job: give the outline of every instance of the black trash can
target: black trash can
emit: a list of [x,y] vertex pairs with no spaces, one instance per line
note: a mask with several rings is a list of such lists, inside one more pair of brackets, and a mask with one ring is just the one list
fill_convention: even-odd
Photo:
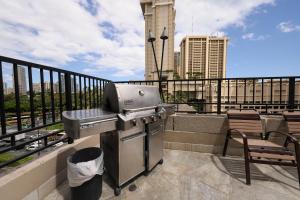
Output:
[[[85,182],[79,186],[73,187],[71,187],[71,199],[74,200],[86,200],[84,199],[93,200],[97,200],[101,197],[102,189],[102,173],[101,175],[97,174],[95,174],[95,176],[89,180]],[[82,149],[76,152],[70,157],[69,162],[73,163],[74,164],[91,161],[97,159],[101,156],[102,152],[103,151],[99,148],[95,147],[90,147],[92,148],[88,148]],[[103,158],[102,161],[100,162],[103,162]]]

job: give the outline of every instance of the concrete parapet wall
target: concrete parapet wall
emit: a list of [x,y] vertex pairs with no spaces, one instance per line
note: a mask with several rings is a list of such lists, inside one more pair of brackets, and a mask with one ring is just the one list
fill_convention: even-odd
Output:
[[202,115],[189,114],[185,115],[178,115],[174,118],[173,123],[174,131],[197,132],[202,133],[211,133],[222,134],[226,132],[226,125],[225,117],[222,115]]
[[[227,129],[228,129],[228,121],[226,115],[188,114],[177,114],[170,116],[166,126],[166,132],[164,136],[164,142],[165,148],[170,149],[201,152],[208,153],[214,153],[218,154],[222,153],[224,143]],[[282,116],[273,116],[262,116],[262,121],[264,131],[275,131],[288,132],[287,126]],[[230,141],[228,152],[229,155],[242,155],[242,146],[234,141]],[[271,139],[277,142],[282,143],[285,138],[280,137],[275,133]]]
[[54,151],[41,157],[6,175],[0,178],[0,189],[1,199],[13,200],[22,199],[34,200],[38,199],[42,199],[46,196],[61,183],[66,180],[67,176],[67,169],[66,171],[67,163],[67,157],[76,151],[83,148],[95,146],[99,145],[99,137],[97,135],[76,140],[73,144],[65,145]]

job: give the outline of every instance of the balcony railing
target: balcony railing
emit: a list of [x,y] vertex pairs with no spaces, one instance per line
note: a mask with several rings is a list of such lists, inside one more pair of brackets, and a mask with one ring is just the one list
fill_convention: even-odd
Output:
[[60,142],[67,141],[66,137],[57,137],[58,133],[63,131],[62,126],[58,126],[58,130],[42,134],[34,135],[30,138],[21,137],[23,140],[19,140],[21,135],[45,128],[52,127],[61,123],[61,113],[65,110],[83,109],[100,107],[102,102],[102,94],[103,88],[109,80],[52,67],[10,58],[6,57],[0,56],[0,108],[1,129],[0,142],[9,141],[9,145],[3,145],[0,149],[0,155],[11,150],[22,149],[26,146],[35,142],[43,144],[38,147],[17,156],[10,160],[0,163],[0,168],[9,165],[14,162],[50,147]]
[[[52,67],[10,58],[6,57],[0,56],[0,114],[1,128],[0,143],[5,140],[9,142],[2,146],[0,144],[0,156],[4,153],[12,150],[21,149],[35,142],[42,143],[39,147],[30,151],[26,151],[7,161],[0,163],[0,168],[48,148],[58,143],[69,141],[66,137],[57,137],[58,134],[63,131],[61,124],[61,113],[66,110],[86,109],[100,107],[102,103],[103,89],[106,83],[111,82],[109,80]],[[231,108],[241,108],[256,109],[265,114],[274,114],[286,109],[299,109],[300,105],[300,76],[295,77],[261,77],[239,78],[210,79],[166,80],[161,82],[165,103],[177,104],[177,112],[208,113],[215,113],[220,114]],[[116,83],[130,84],[159,85],[157,81],[125,81]],[[33,132],[54,126],[58,126],[55,131],[42,134],[34,135]],[[33,134],[34,137],[19,139],[25,133],[29,135]]]
[[[161,81],[165,102],[177,105],[177,112],[206,113],[215,113],[220,114],[231,108],[244,109],[255,109],[264,114],[275,114],[287,109],[300,109],[300,76],[291,76],[289,77],[259,77],[237,78],[208,79],[170,80]],[[159,85],[157,81],[123,81],[118,83],[128,84]]]

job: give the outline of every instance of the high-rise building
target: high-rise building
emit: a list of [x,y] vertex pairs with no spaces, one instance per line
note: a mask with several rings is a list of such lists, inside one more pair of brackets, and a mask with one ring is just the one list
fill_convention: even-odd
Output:
[[3,92],[4,90],[4,95],[8,95],[9,94],[14,93],[13,88],[9,87],[7,83],[5,82],[4,81]]
[[180,45],[181,51],[181,69],[179,75],[183,78],[225,78],[226,74],[226,64],[227,50],[228,38],[224,37],[206,36],[186,36],[182,41]]
[[50,92],[51,89],[51,85],[49,81],[44,81],[44,88],[45,92]]
[[180,71],[180,52],[174,52],[174,78],[179,77]]
[[33,90],[33,91],[38,93],[41,92],[41,84],[39,83],[34,83],[32,84]]
[[154,80],[158,79],[157,74],[154,58],[151,45],[147,40],[148,38],[149,30],[153,33],[156,38],[154,45],[156,51],[157,61],[160,68],[162,49],[162,40],[160,40],[160,36],[165,26],[167,31],[168,36],[168,40],[166,40],[165,46],[163,67],[162,69],[164,78],[172,78],[173,71],[174,67],[174,42],[175,20],[175,10],[174,8],[175,0],[140,0],[140,2],[145,21],[145,80]]
[[65,93],[65,76],[63,75],[61,75],[61,92],[64,93]]
[[3,89],[3,91],[5,95],[9,93],[7,92],[8,90],[8,86],[6,82],[4,82]]
[[[20,95],[25,95],[27,91],[27,85],[25,72],[25,68],[21,66],[18,66],[17,69],[18,82],[19,92]],[[12,79],[14,80],[14,74],[12,74]],[[13,82],[13,86],[15,89],[14,81]]]

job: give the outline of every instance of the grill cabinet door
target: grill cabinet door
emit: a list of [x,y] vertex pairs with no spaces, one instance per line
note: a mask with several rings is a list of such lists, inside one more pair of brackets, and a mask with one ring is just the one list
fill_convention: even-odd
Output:
[[146,133],[144,132],[139,132],[139,133],[120,138],[119,147],[119,181],[120,185],[121,185],[132,178],[136,176],[142,172],[145,171],[145,157],[144,153],[145,145],[145,139]]
[[148,162],[148,170],[151,170],[163,157],[163,128],[162,123],[158,121],[158,122],[151,124],[149,124],[148,135],[148,157],[149,155]]

